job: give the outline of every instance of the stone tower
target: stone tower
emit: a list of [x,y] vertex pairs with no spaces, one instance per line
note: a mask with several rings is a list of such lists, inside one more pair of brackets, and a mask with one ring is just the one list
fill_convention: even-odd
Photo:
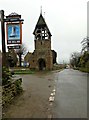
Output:
[[43,16],[42,17],[42,13],[41,12],[38,20],[38,21],[36,25],[33,33],[34,35],[34,41],[35,49],[33,53],[32,54],[32,55],[29,60],[31,61],[29,61],[30,65],[30,69],[31,68],[39,70],[52,70],[53,66],[53,53],[51,49],[51,36],[52,36],[47,25]]

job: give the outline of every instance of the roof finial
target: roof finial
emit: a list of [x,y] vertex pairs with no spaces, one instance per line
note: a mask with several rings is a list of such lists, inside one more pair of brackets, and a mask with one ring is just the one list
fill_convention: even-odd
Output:
[[42,14],[42,7],[41,5],[40,14]]
[[44,20],[45,18],[45,11],[44,13]]

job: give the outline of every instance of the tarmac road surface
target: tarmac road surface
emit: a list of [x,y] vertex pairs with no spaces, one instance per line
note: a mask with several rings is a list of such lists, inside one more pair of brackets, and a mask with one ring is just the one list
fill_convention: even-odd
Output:
[[56,85],[55,83],[56,87],[56,92],[55,101],[53,105],[53,117],[56,118],[87,118],[87,73],[84,73],[76,70],[70,69],[66,69],[58,73],[56,73]]
[[[22,85],[24,90],[23,94],[15,99],[15,102],[10,105],[7,109],[3,111],[4,113],[4,118],[53,118],[86,118],[87,116],[87,74],[76,70],[69,69],[65,69],[64,71],[58,72],[58,71],[46,73],[39,72],[38,74],[28,75],[24,75],[20,76],[23,78],[23,83]],[[49,96],[54,96],[54,100],[53,98]],[[55,91],[53,93],[53,91],[55,87]],[[55,95],[52,94],[55,92]],[[50,101],[49,99],[50,97]]]

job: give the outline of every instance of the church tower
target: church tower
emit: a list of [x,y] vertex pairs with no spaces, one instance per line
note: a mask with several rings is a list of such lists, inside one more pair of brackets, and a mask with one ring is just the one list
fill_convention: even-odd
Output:
[[30,65],[30,68],[33,68],[39,70],[52,70],[53,66],[53,53],[51,49],[51,36],[52,36],[50,31],[47,25],[43,16],[42,17],[42,12],[41,12],[38,20],[33,33],[34,37],[34,41],[35,49],[33,53],[32,54],[31,58],[30,59],[30,63],[29,61]]

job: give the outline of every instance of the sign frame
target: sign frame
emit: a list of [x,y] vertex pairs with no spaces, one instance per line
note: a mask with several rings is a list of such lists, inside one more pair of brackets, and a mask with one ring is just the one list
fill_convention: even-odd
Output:
[[[19,23],[8,23],[6,25],[7,44],[22,44],[22,23],[20,22]],[[11,32],[14,32],[13,35],[11,35],[12,33]],[[13,30],[12,30],[13,29]],[[17,35],[16,35],[17,34]],[[10,35],[11,35],[11,36]],[[18,36],[18,37],[17,37]]]
[[17,45],[13,46],[7,46],[8,49],[20,49],[22,47],[20,45]]

